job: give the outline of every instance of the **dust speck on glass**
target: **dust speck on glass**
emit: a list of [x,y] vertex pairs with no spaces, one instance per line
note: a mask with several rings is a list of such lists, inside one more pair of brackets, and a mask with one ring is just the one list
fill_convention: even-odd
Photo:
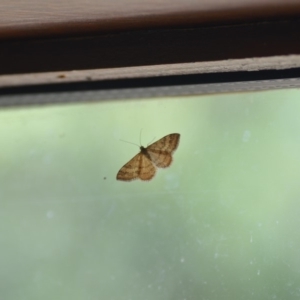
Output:
[[[0,109],[0,136],[1,140],[0,163],[0,272],[1,278],[0,299],[54,299],[172,300],[227,299],[300,299],[300,236],[297,231],[300,226],[300,89],[283,89],[271,91],[116,101],[10,108]],[[138,152],[132,145],[121,143],[120,138],[136,142],[142,127],[144,141],[150,142],[155,137],[164,137],[173,132],[180,132],[181,140],[170,168],[157,171],[153,179],[146,182],[136,180],[126,184],[115,180],[121,166]]]

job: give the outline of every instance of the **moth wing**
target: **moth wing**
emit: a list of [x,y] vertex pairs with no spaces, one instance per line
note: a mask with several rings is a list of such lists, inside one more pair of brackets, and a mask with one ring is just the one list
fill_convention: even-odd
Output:
[[143,155],[140,153],[139,153],[135,156],[122,167],[117,174],[117,180],[128,181],[134,180],[138,178],[139,178],[139,168],[141,159]]
[[145,149],[150,150],[159,150],[165,152],[171,153],[172,154],[177,148],[179,144],[180,134],[174,133],[175,134],[170,134],[162,138],[150,145]]
[[140,165],[139,174],[139,178],[142,180],[150,180],[154,177],[156,170],[156,169],[152,162],[146,155],[142,154],[141,155]]
[[161,168],[165,168],[169,166],[172,162],[172,154],[177,148],[179,143],[180,135],[181,134],[173,133],[175,134],[170,134],[164,137],[150,145],[146,148],[147,151],[152,161],[157,167]]

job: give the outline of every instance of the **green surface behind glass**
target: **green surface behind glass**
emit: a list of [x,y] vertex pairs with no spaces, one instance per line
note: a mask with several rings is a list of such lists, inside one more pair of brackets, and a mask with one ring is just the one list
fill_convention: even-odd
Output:
[[[57,299],[153,300],[242,299],[299,299],[300,295],[300,204],[300,90],[280,90],[263,92],[126,101],[115,101],[0,110],[0,137],[1,141],[0,164],[0,299]],[[151,181],[118,182],[115,178],[118,170],[139,151],[139,147],[119,141],[123,139],[139,145],[141,128],[143,145],[171,133],[181,133],[181,140],[170,168],[160,169]]]

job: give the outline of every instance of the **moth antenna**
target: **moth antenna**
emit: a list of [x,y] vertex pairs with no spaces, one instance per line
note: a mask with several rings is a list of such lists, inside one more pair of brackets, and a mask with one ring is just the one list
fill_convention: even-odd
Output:
[[148,146],[154,141],[156,137],[155,137],[148,143],[147,147]]
[[143,127],[142,129],[141,127],[140,134],[140,145],[142,145],[141,140],[141,135]]
[[127,143],[132,144],[136,146],[140,147],[140,146],[134,143],[130,142],[120,139],[120,141]]

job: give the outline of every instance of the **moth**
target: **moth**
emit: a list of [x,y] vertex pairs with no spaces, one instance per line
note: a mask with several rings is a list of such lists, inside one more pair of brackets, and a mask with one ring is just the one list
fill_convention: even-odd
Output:
[[181,134],[175,133],[166,136],[153,143],[146,147],[140,146],[140,152],[135,156],[121,168],[117,174],[116,180],[129,181],[137,179],[140,179],[144,181],[151,180],[154,176],[156,172],[156,168],[165,168],[170,166],[172,162],[172,155],[179,145],[180,135]]

